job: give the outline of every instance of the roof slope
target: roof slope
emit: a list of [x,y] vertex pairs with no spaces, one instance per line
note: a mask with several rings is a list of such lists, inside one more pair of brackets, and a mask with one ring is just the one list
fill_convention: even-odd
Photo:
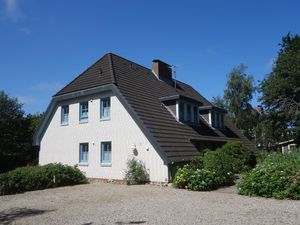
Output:
[[[161,102],[159,98],[177,95],[179,95],[196,100],[204,105],[210,105],[212,104],[190,86],[177,80],[177,89],[172,86],[160,80],[153,74],[151,70],[116,55],[108,53],[55,95],[61,95],[67,93],[112,83],[116,85],[128,103],[135,112],[143,124],[163,150],[170,162],[190,160],[191,158],[199,153],[197,149],[191,142],[191,140],[208,141],[219,141],[238,140],[243,141],[246,146],[253,148],[253,144],[246,138],[240,132],[229,120],[225,119],[226,131],[221,131],[213,129],[203,120],[200,127],[194,127],[178,122]],[[99,78],[99,70],[103,72]]]

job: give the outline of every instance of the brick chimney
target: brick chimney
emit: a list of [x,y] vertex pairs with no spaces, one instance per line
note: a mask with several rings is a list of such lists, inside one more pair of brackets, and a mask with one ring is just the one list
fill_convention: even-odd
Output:
[[156,59],[157,60],[153,60],[152,69],[153,73],[160,79],[166,81],[172,81],[172,71],[171,66],[166,63]]

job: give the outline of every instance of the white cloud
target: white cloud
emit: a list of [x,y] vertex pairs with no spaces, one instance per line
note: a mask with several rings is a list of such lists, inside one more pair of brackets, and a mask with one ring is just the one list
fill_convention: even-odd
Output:
[[42,83],[37,84],[34,88],[40,91],[44,91],[51,92],[57,91],[62,88],[63,85],[62,84],[58,82],[50,83],[46,82],[42,82]]
[[23,27],[19,29],[20,31],[26,34],[31,34],[31,29],[27,27]]
[[36,98],[31,96],[18,96],[17,98],[19,102],[23,103],[24,104],[35,104],[39,102],[40,101]]
[[17,22],[24,17],[24,15],[21,10],[19,4],[19,0],[3,0],[4,6],[4,14],[5,18],[11,20],[13,22]]

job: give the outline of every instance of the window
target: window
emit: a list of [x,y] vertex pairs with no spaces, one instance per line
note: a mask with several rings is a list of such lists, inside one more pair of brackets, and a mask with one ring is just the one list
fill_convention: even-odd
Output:
[[179,119],[180,121],[184,121],[184,103],[180,102],[179,105]]
[[216,113],[216,127],[219,128],[220,128],[220,115],[221,117],[220,113]]
[[211,124],[214,128],[215,126],[215,112],[213,111],[209,112],[211,113]]
[[196,105],[194,108],[194,123],[198,123],[198,108]]
[[68,125],[69,117],[69,106],[67,105],[63,106],[61,106],[61,124],[64,125]]
[[224,128],[224,116],[225,115],[221,114],[221,126],[219,127]]
[[105,120],[110,119],[110,98],[102,98],[100,104],[100,118],[101,120]]
[[80,105],[80,113],[79,120],[84,122],[87,121],[88,121],[88,102],[81,102]]
[[111,164],[111,142],[102,142],[101,145],[101,164]]
[[80,143],[80,150],[79,159],[79,163],[86,164],[88,163],[88,143]]
[[190,122],[191,122],[191,107],[188,103],[187,105],[187,121]]

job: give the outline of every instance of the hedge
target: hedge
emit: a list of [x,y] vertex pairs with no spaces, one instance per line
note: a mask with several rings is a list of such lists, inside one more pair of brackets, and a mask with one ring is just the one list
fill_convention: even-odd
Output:
[[77,167],[73,167],[61,164],[48,164],[43,166],[21,167],[16,169],[0,175],[0,195],[13,194],[28,191],[38,190],[63,186],[87,183],[87,179],[81,172]]

